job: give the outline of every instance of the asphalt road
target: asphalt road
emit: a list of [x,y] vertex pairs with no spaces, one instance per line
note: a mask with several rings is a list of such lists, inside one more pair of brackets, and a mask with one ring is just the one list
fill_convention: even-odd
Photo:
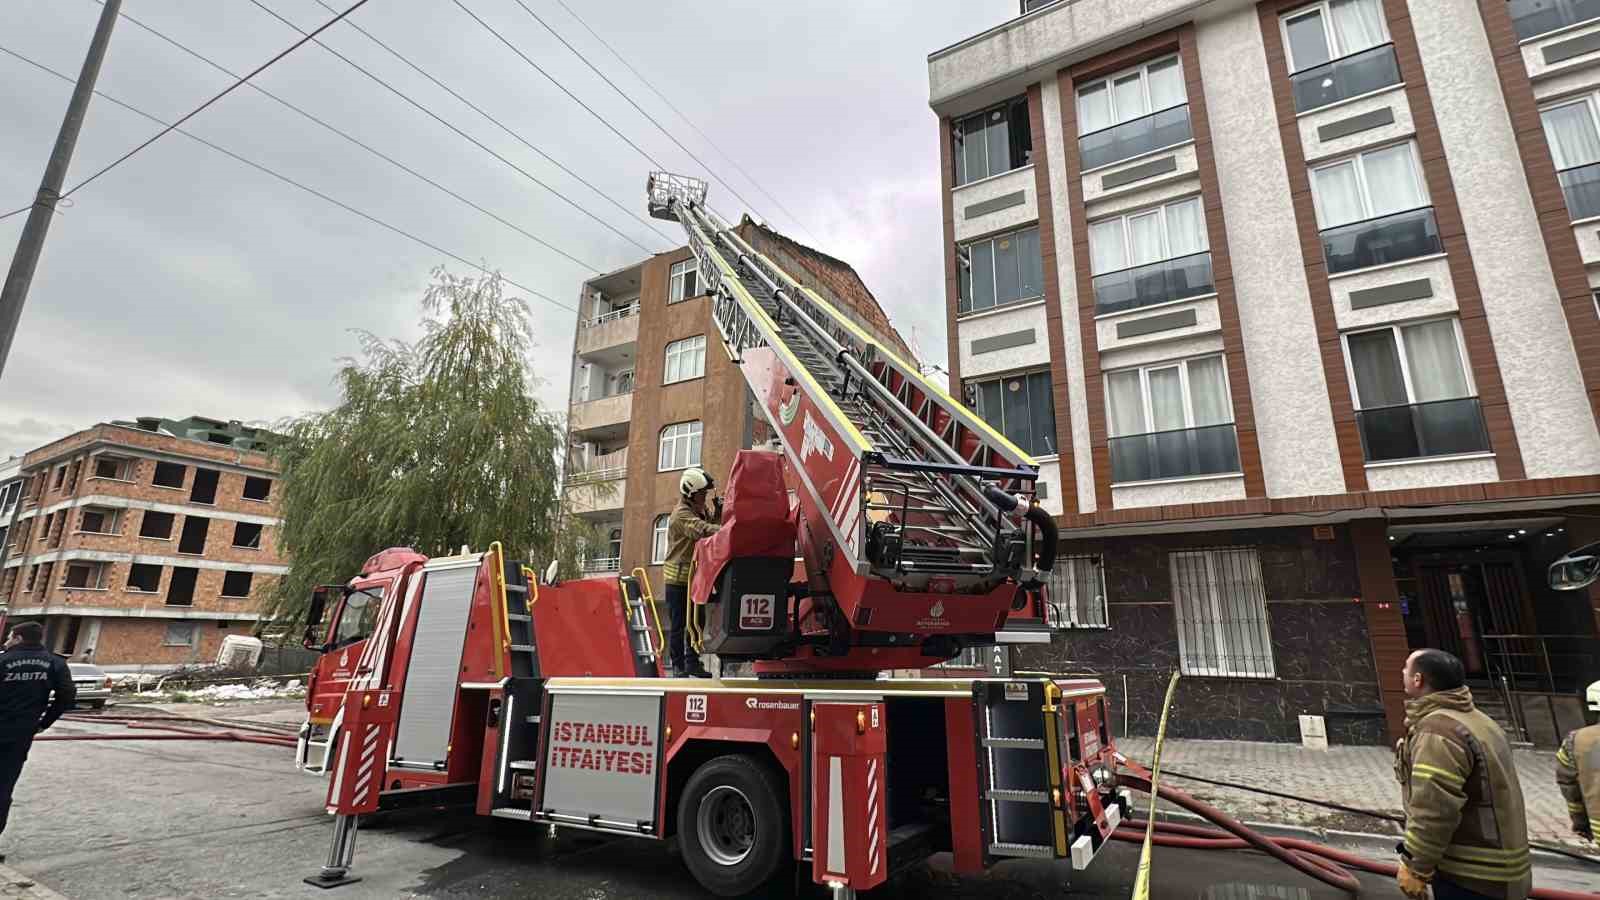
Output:
[[[326,783],[294,771],[289,752],[268,746],[220,743],[56,742],[36,744],[18,790],[10,826],[0,843],[10,865],[75,900],[102,898],[317,898],[327,900],[410,897],[543,898],[562,900],[651,897],[696,898],[705,896],[666,845],[567,833],[541,848],[528,824],[425,811],[396,812],[360,831],[354,868],[364,881],[326,893],[299,881],[316,870],[326,853],[330,819],[320,810]],[[1007,862],[981,878],[953,878],[935,863],[913,870],[873,897],[1012,898],[1127,897],[1133,881],[1138,846],[1118,843],[1107,848],[1088,871],[1074,874],[1068,865],[1025,861]],[[1181,898],[1277,898],[1307,900],[1345,896],[1254,854],[1156,850],[1154,896]],[[1364,876],[1368,897],[1400,897],[1386,879]],[[228,709],[227,715],[284,715],[284,705]],[[63,721],[60,733],[112,730]]]

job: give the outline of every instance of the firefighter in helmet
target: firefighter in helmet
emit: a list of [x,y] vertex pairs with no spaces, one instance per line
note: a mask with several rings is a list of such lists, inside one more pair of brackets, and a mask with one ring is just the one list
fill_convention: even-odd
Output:
[[675,675],[681,676],[712,677],[699,658],[687,645],[686,626],[690,569],[696,542],[718,532],[722,516],[722,498],[716,497],[707,505],[715,485],[712,476],[700,467],[690,467],[683,472],[679,485],[680,498],[669,518],[667,538],[668,546],[664,567],[665,598],[670,620],[669,652]]
[[[1596,829],[1600,824],[1600,723],[1575,730],[1567,735],[1557,755],[1557,783],[1566,803],[1574,832],[1591,841],[1597,841]],[[1600,681],[1596,681],[1587,688],[1587,707],[1593,712],[1600,713]]]

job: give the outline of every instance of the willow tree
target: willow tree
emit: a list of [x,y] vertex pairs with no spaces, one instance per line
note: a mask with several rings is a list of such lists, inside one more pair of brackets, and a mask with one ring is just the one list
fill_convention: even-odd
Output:
[[283,474],[281,549],[289,558],[289,570],[275,589],[271,612],[278,626],[298,626],[313,585],[348,580],[371,554],[389,546],[409,546],[431,556],[452,553],[465,545],[479,551],[498,539],[510,553],[541,565],[560,557],[568,570],[593,538],[584,525],[561,514],[558,482],[563,433],[561,421],[536,402],[528,359],[534,343],[526,302],[506,295],[500,277],[458,277],[437,268],[421,302],[423,336],[413,344],[358,332],[361,356],[343,360],[335,378],[342,397],[335,408],[285,422],[278,455]]

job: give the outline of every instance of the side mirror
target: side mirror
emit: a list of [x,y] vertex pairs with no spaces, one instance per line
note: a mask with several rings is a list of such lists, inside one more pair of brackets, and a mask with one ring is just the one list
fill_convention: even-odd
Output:
[[305,649],[325,652],[326,649],[321,639],[321,629],[323,617],[330,602],[343,588],[339,585],[320,585],[313,589],[308,607],[305,632],[303,636],[302,645]]
[[1566,554],[1550,565],[1548,572],[1548,583],[1553,590],[1568,591],[1586,588],[1600,578],[1600,541],[1581,547]]

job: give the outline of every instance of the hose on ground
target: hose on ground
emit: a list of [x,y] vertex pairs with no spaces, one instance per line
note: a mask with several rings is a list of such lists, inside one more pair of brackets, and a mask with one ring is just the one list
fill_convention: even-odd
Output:
[[[47,734],[36,736],[35,741],[110,740],[205,740],[232,741],[282,747],[297,747],[296,737],[279,734],[268,734],[231,728],[196,728],[150,721],[154,717],[140,716],[97,716],[92,717],[68,716],[62,717],[75,723],[119,724],[133,730],[123,732],[76,734]],[[203,724],[196,719],[195,724]]]

